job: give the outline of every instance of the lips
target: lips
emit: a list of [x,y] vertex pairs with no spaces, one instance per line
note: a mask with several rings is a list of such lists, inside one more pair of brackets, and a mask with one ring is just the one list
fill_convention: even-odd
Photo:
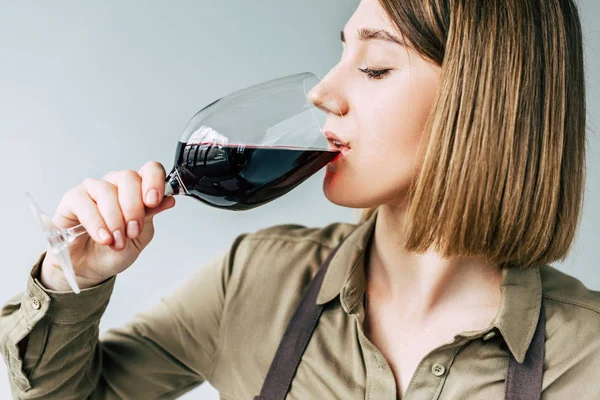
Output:
[[332,151],[340,151],[342,155],[346,154],[351,148],[348,143],[340,138],[334,133],[327,130],[323,132],[325,138],[328,140],[330,147],[329,149]]

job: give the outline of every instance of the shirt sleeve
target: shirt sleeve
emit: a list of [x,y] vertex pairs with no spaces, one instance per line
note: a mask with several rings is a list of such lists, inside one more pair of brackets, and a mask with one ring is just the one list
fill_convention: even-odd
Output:
[[[151,309],[138,315],[123,327],[110,330],[99,340],[99,322],[108,304],[115,282],[114,277],[95,287],[83,290],[78,294],[46,290],[37,279],[45,254],[36,263],[29,278],[26,291],[14,297],[3,308],[0,317],[0,350],[6,362],[14,398],[21,399],[128,399],[175,398],[210,378],[215,361],[214,356],[217,350],[221,316],[225,300],[226,289],[231,273],[235,251],[244,235],[235,240],[229,251],[202,267],[185,282],[183,286],[165,298]],[[19,345],[24,339],[28,342],[24,357],[20,356]]]

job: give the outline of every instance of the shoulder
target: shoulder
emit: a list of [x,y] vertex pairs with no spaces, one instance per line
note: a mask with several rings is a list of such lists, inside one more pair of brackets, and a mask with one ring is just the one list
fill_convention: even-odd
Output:
[[246,266],[260,260],[261,265],[268,262],[273,266],[283,266],[292,262],[309,261],[309,260],[320,261],[320,253],[327,253],[335,248],[357,225],[339,222],[322,227],[309,227],[301,225],[290,224],[274,226],[238,236],[235,252],[236,264]]
[[578,279],[561,271],[549,265],[545,265],[540,268],[544,298],[556,303],[560,303],[574,310],[579,309],[588,313],[592,319],[598,319],[600,322],[600,291],[595,291],[588,288]]
[[322,227],[310,227],[294,224],[279,225],[259,230],[246,236],[246,240],[252,241],[257,244],[276,241],[281,243],[294,244],[314,244],[319,246],[334,247],[349,233],[357,226],[354,224],[338,222]]
[[328,255],[357,225],[339,222],[322,227],[312,227],[290,224],[274,226],[239,236],[234,243],[230,253],[231,263],[231,275],[228,286],[234,286],[236,292],[244,292],[252,290],[258,285],[264,289],[265,293],[270,290],[279,291],[281,286],[286,284],[301,292],[304,287]]
[[[589,385],[591,381],[597,382],[596,374],[600,366],[600,303],[600,292],[589,289],[578,279],[551,266],[544,266],[540,268],[546,313],[546,340],[545,385],[556,383],[555,387],[573,387],[581,384],[588,389],[592,389]],[[600,383],[593,389],[600,390]]]
[[[228,260],[230,275],[224,286],[225,294],[220,325],[219,364],[226,367],[234,365],[239,368],[247,363],[248,370],[256,367],[257,361],[256,357],[260,357],[266,368],[277,346],[295,309],[313,276],[330,253],[353,229],[354,224],[337,223],[319,228],[296,225],[280,225],[239,236],[230,250]],[[258,353],[248,352],[248,348],[261,349]]]

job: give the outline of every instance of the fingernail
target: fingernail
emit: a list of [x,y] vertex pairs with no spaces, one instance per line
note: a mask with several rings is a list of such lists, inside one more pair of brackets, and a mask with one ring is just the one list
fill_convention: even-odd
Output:
[[134,220],[128,222],[127,227],[127,236],[132,239],[136,238],[138,236],[139,232],[139,225],[138,221]]
[[118,230],[117,230],[113,232],[113,234],[115,242],[115,246],[117,249],[121,249],[124,248],[125,244],[125,240],[122,231]]
[[146,203],[150,205],[156,205],[158,202],[158,194],[157,190],[153,189],[149,191],[146,196]]
[[103,228],[100,228],[98,231],[98,235],[101,240],[104,241],[110,239],[111,237],[107,230]]

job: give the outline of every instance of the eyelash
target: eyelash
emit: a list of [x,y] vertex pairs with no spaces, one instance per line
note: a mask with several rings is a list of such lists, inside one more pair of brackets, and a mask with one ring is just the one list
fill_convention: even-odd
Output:
[[381,80],[382,79],[387,75],[388,75],[391,70],[391,69],[374,70],[367,68],[359,68],[359,70],[367,75],[369,79],[377,80]]

